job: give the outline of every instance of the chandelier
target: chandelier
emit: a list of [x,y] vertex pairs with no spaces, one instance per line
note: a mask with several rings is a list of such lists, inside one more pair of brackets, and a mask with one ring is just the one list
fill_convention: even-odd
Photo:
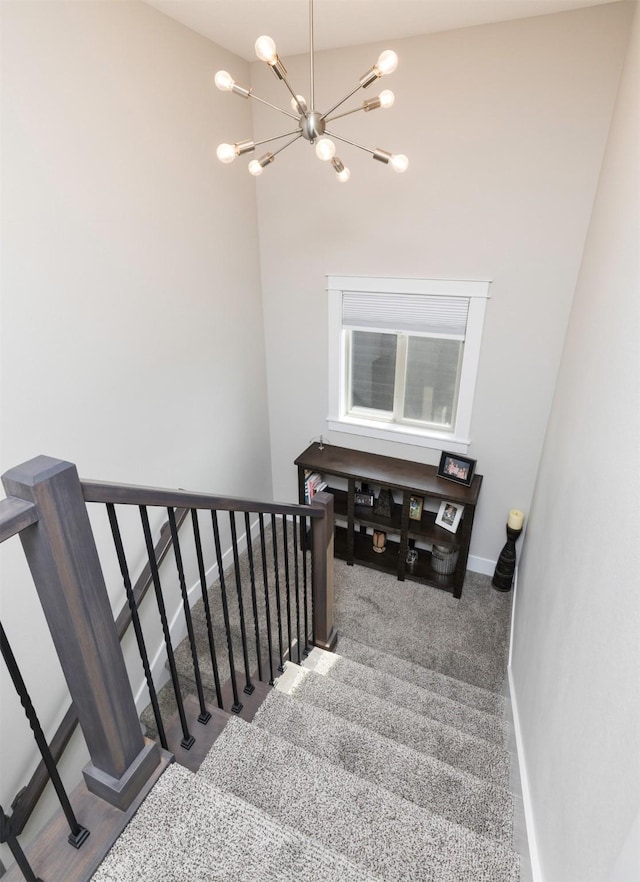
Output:
[[341,118],[360,111],[368,112],[380,108],[390,108],[394,102],[394,94],[386,89],[376,97],[366,99],[357,107],[335,115],[336,110],[361,89],[366,89],[378,79],[395,71],[399,59],[394,51],[386,50],[381,53],[377,61],[360,79],[356,86],[328,110],[322,113],[315,110],[313,10],[313,0],[309,0],[310,88],[308,103],[302,95],[294,91],[287,78],[287,71],[278,55],[274,41],[268,36],[260,36],[255,43],[256,56],[270,67],[277,78],[283,82],[291,94],[291,111],[282,109],[255,95],[253,91],[237,84],[226,70],[216,72],[215,81],[217,88],[266,105],[295,121],[296,129],[260,141],[244,140],[232,144],[222,143],[217,147],[217,157],[223,163],[229,163],[239,156],[254,152],[256,147],[285,138],[290,138],[283,145],[249,162],[248,171],[255,176],[262,174],[264,168],[274,161],[275,157],[301,137],[314,146],[317,158],[331,163],[339,182],[347,182],[350,177],[350,171],[336,154],[334,139],[368,152],[376,160],[389,165],[400,174],[408,168],[408,158],[402,154],[394,154],[379,148],[371,149],[340,136],[327,129],[327,124]]

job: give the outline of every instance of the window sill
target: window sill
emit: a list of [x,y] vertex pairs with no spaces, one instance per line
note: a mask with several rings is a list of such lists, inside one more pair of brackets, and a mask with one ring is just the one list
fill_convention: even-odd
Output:
[[450,452],[454,453],[467,454],[471,440],[465,440],[448,433],[427,433],[423,430],[416,429],[406,426],[381,425],[373,421],[361,420],[356,420],[352,418],[327,418],[327,424],[329,429],[333,431],[357,435],[416,446],[441,450],[445,449]]

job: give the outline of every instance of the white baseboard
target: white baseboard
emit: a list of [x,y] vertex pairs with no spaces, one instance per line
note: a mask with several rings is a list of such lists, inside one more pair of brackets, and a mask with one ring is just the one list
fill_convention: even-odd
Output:
[[476,556],[470,555],[467,562],[467,569],[473,572],[489,576],[493,576],[497,561],[486,559]]
[[525,821],[531,868],[532,882],[544,882],[537,842],[530,788],[519,716],[517,697],[511,664],[508,666],[508,679],[517,753]]

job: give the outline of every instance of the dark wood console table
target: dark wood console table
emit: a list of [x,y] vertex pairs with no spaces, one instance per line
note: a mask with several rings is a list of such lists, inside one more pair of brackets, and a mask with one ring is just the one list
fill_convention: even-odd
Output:
[[[305,483],[311,473],[319,474],[334,497],[335,535],[335,555],[351,565],[355,563],[395,574],[399,580],[409,579],[449,591],[456,598],[461,598],[475,511],[483,477],[476,473],[469,487],[438,477],[436,467],[415,462],[367,453],[326,444],[313,443],[294,461],[298,469],[299,501],[305,503]],[[379,514],[370,506],[356,504],[356,495],[364,484],[377,496],[381,488],[389,489],[391,498],[390,517]],[[452,533],[435,523],[437,512],[443,499],[465,507],[456,532]],[[454,571],[443,573],[434,569],[432,554],[434,545],[442,549],[457,549],[458,557]],[[385,531],[386,547],[382,553],[375,553],[373,546],[373,530]],[[411,496],[424,500],[420,520],[410,519]],[[414,544],[419,558],[411,568],[406,564],[407,550]]]

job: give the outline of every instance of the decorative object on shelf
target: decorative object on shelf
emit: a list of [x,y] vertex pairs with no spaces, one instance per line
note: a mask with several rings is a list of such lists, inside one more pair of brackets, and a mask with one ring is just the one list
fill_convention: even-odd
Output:
[[406,565],[409,571],[413,572],[418,561],[419,556],[416,548],[415,547],[415,541],[412,539],[408,539],[408,548],[406,558]]
[[435,524],[453,533],[457,531],[460,520],[464,511],[464,506],[448,500],[443,500],[440,504],[439,510],[435,520]]
[[373,548],[374,552],[381,554],[385,551],[386,547],[386,533],[383,531],[375,530],[373,533]]
[[449,575],[455,572],[459,551],[458,547],[452,546],[446,546],[433,544],[432,549],[432,556],[431,561],[433,570],[440,575]]
[[354,497],[354,504],[360,506],[373,507],[374,503],[374,493],[359,491],[361,492],[355,492]]
[[507,541],[499,556],[492,581],[492,585],[497,591],[506,592],[511,591],[516,562],[516,543],[523,529],[524,513],[517,509],[512,509],[509,513],[506,527]]
[[441,456],[440,463],[438,469],[438,476],[467,486],[471,485],[477,460],[471,459],[447,452],[443,452]]
[[386,488],[382,488],[379,492],[374,504],[373,510],[376,515],[389,518],[391,515],[391,497],[390,490]]
[[251,161],[248,167],[250,173],[255,176],[260,175],[265,167],[274,161],[276,155],[301,138],[315,146],[316,155],[323,161],[330,161],[339,182],[348,182],[351,172],[336,155],[336,148],[330,137],[370,153],[374,159],[389,165],[400,174],[408,168],[408,158],[402,154],[393,154],[380,148],[370,149],[329,131],[325,124],[359,111],[369,112],[378,108],[390,108],[395,100],[392,92],[384,89],[379,96],[366,99],[359,106],[338,114],[333,114],[341,105],[361,89],[365,89],[381,77],[394,72],[399,61],[395,51],[386,50],[381,53],[375,65],[361,77],[358,84],[328,110],[322,113],[315,110],[313,0],[309,0],[309,28],[310,62],[309,102],[301,95],[296,93],[287,79],[287,71],[278,55],[274,41],[266,35],[260,36],[254,45],[257,57],[268,64],[276,77],[284,83],[292,97],[290,104],[292,112],[283,109],[253,94],[252,89],[238,85],[227,71],[218,71],[215,76],[215,83],[218,89],[234,93],[246,99],[251,98],[274,109],[295,121],[297,127],[291,131],[255,142],[249,139],[230,144],[220,144],[217,149],[217,158],[224,163],[230,163],[238,156],[253,152],[257,146],[285,138],[290,138],[282,146]]
[[422,516],[423,506],[424,500],[420,497],[411,496],[410,498],[409,515],[410,519],[420,521]]

